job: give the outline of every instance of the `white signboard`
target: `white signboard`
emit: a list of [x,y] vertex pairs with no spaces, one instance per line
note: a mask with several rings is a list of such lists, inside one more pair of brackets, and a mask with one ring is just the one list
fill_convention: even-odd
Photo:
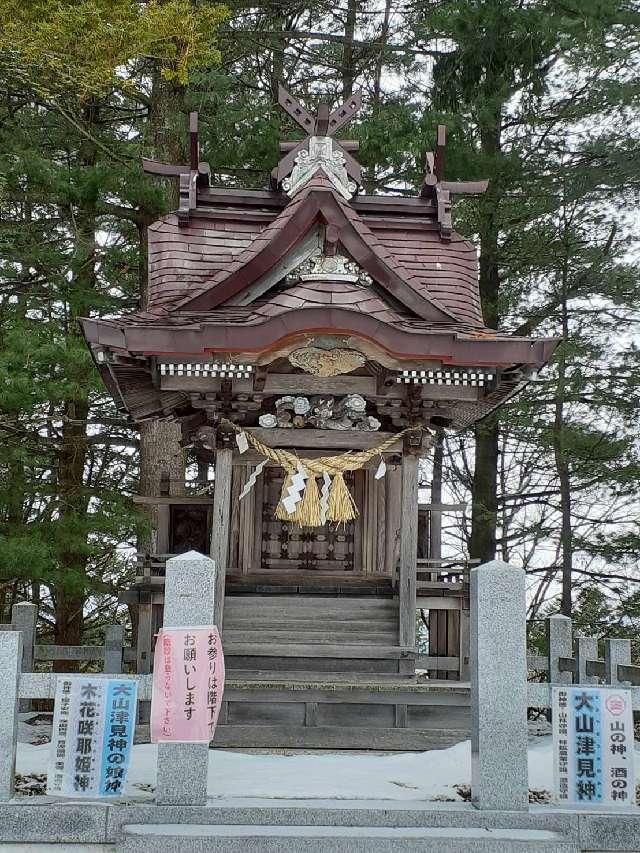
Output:
[[58,677],[56,691],[50,757],[47,780],[47,793],[51,795],[95,798],[121,795],[126,778],[136,718],[137,683],[130,679],[70,675]]
[[568,686],[553,688],[553,728],[555,795],[556,802],[564,805],[597,806],[633,806],[635,802],[634,737],[631,692],[610,687]]

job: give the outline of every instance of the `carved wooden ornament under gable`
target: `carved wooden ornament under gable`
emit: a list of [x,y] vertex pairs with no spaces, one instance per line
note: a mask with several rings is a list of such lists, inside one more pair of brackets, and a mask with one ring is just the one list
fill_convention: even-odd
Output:
[[372,284],[372,277],[352,260],[341,254],[327,255],[318,247],[313,254],[292,270],[286,277],[288,284],[299,281],[308,282],[337,281],[353,283],[365,287]]
[[355,350],[343,348],[326,349],[314,346],[308,346],[291,352],[288,358],[292,366],[300,368],[310,374],[322,377],[330,377],[348,373],[363,366],[366,362],[365,355]]

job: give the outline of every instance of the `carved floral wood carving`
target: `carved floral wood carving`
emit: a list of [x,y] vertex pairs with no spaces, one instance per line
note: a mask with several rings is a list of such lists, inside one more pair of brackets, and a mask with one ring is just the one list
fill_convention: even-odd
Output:
[[366,359],[362,353],[351,349],[337,348],[329,350],[313,346],[309,346],[292,351],[289,356],[289,361],[294,367],[298,367],[310,374],[323,377],[331,377],[348,373],[365,365]]

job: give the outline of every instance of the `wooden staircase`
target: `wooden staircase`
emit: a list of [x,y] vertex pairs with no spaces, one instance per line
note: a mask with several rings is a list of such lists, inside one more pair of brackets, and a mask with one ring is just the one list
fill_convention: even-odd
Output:
[[227,595],[224,608],[223,641],[227,666],[229,670],[290,671],[319,669],[324,672],[364,672],[397,673],[401,650],[398,646],[398,603],[391,598],[361,597],[338,598],[334,596],[306,595]]
[[223,626],[223,643],[227,672],[223,706],[214,741],[215,747],[239,747],[407,750],[445,747],[468,737],[469,687],[453,682],[418,684],[415,679],[414,652],[398,647],[398,599],[371,596],[273,595],[226,595]]

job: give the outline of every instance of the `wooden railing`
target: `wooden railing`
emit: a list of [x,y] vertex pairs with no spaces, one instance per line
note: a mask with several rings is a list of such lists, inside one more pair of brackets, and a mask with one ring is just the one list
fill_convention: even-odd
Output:
[[418,558],[416,562],[416,575],[417,581],[416,585],[418,596],[422,593],[431,594],[438,592],[457,594],[463,594],[468,591],[469,573],[472,567],[479,564],[479,560],[451,559],[428,559]]
[[124,663],[136,662],[136,649],[124,645],[124,631],[122,625],[117,624],[104,626],[105,639],[103,645],[74,645],[40,644],[36,643],[37,606],[29,603],[21,603],[13,606],[11,624],[0,624],[0,631],[21,631],[23,635],[23,647],[22,672],[33,672],[35,661],[65,661],[102,662],[104,673],[122,673]]

